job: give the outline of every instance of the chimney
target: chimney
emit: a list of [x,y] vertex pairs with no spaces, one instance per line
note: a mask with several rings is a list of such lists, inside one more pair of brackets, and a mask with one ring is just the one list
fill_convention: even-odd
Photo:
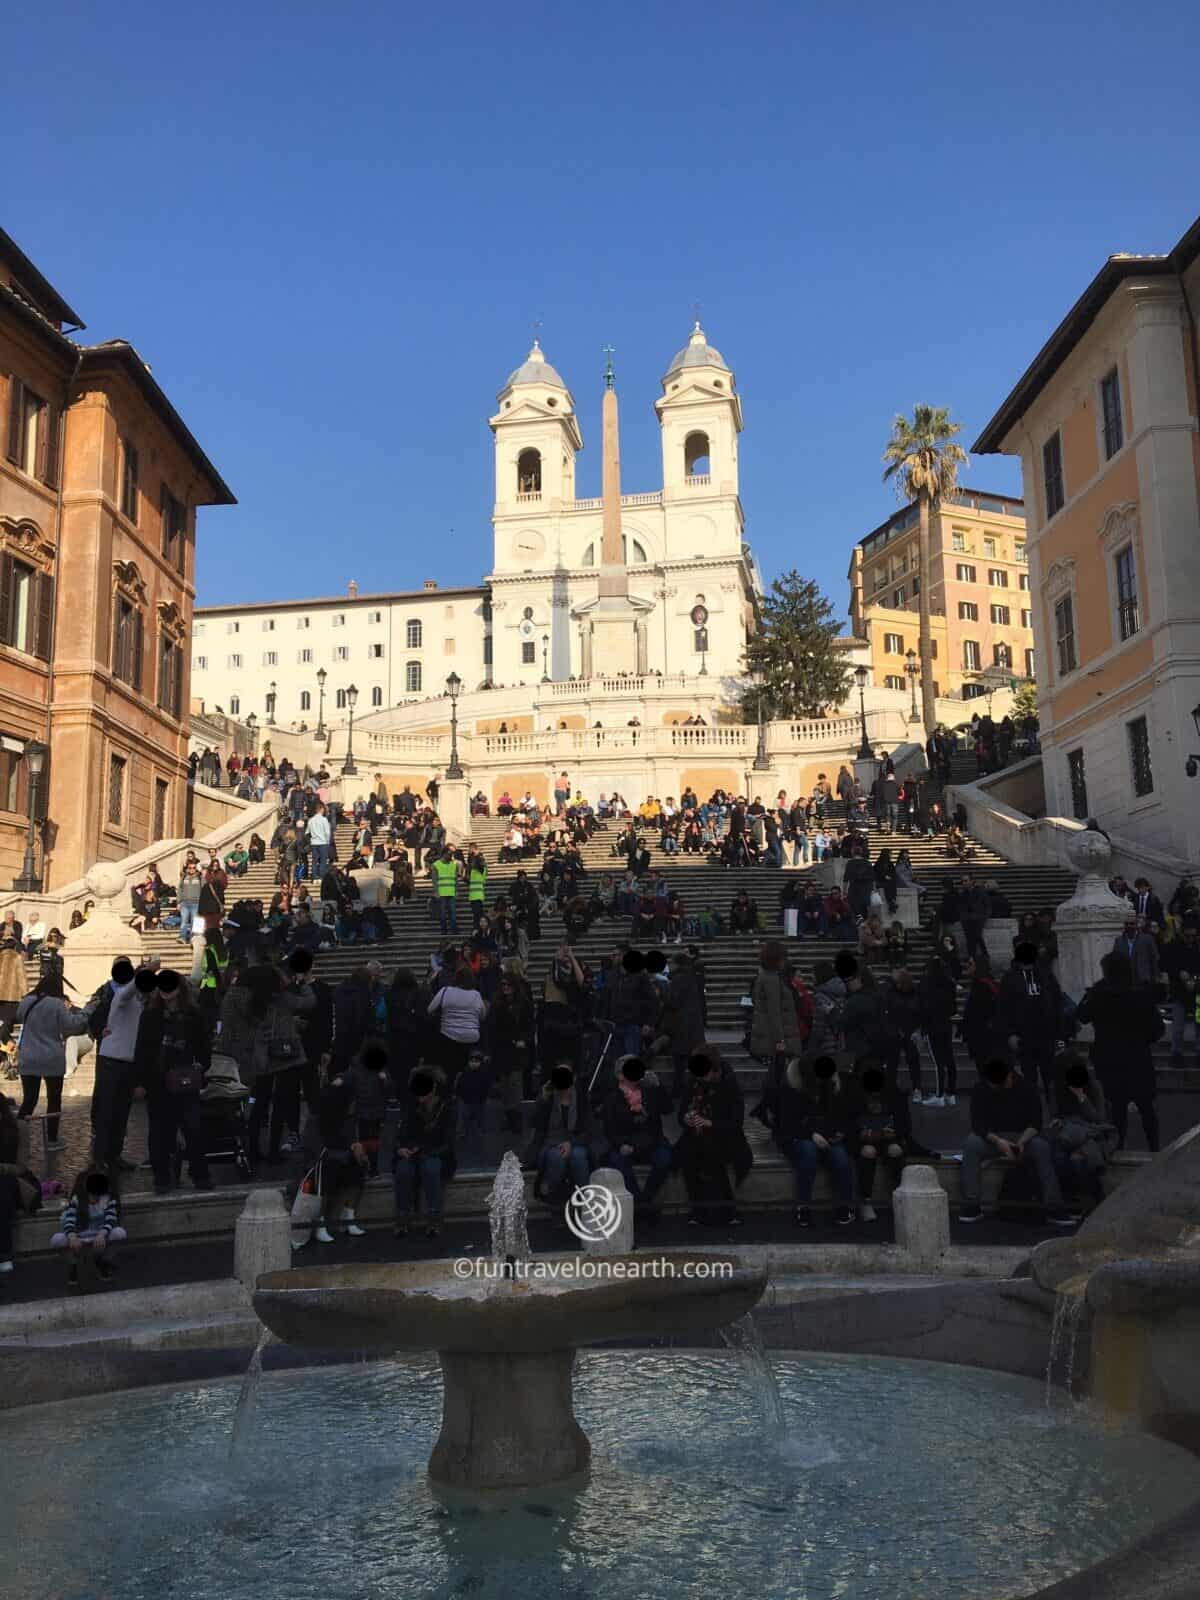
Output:
[[354,599],[358,597],[358,586],[356,580],[350,579],[348,586],[348,592],[349,598]]
[[429,591],[436,590],[438,586],[437,581],[432,579],[426,579],[423,583],[424,590]]

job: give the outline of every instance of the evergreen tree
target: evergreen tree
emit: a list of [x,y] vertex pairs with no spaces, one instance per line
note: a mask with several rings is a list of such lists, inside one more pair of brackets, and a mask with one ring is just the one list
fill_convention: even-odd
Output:
[[849,690],[850,668],[833,643],[842,631],[831,603],[821,594],[815,582],[794,569],[776,578],[761,604],[761,630],[747,643],[746,669],[755,681],[743,691],[741,709],[744,722],[756,722],[761,691],[764,720],[813,717],[841,705]]

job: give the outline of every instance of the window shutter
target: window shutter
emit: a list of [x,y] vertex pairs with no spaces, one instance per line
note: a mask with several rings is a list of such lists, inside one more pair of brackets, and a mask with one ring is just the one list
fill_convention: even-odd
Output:
[[142,686],[144,634],[142,611],[134,609],[133,618],[134,626],[132,668],[130,679],[131,687],[140,693]]
[[114,597],[112,618],[111,669],[114,676],[118,678],[124,678],[122,654],[122,639],[120,623],[121,617],[121,601],[119,595]]
[[53,577],[47,574],[37,574],[35,581],[34,603],[30,609],[30,653],[46,661],[50,661],[52,642],[55,586]]
[[48,403],[45,407],[41,418],[42,426],[42,435],[39,445],[39,454],[41,461],[40,479],[50,488],[58,488],[58,479],[62,414],[58,408]]
[[182,697],[184,661],[184,654],[182,646],[177,645],[171,652],[172,666],[172,692],[171,703],[172,713],[176,719],[180,719],[182,712]]
[[12,558],[6,554],[0,556],[0,643],[12,644],[9,634],[12,605]]
[[161,549],[164,555],[170,555],[170,494],[164,482],[160,488]]
[[9,381],[9,412],[7,436],[7,455],[9,460],[15,463],[20,462],[23,406],[23,385],[14,374]]

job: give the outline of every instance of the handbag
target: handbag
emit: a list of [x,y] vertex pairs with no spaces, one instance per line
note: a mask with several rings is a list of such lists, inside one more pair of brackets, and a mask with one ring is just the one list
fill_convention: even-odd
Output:
[[202,1086],[202,1069],[199,1063],[194,1062],[187,1066],[180,1066],[168,1068],[165,1073],[164,1084],[167,1093],[177,1095],[199,1092]]
[[322,1160],[319,1159],[316,1164],[306,1175],[299,1186],[291,1208],[291,1221],[299,1227],[309,1228],[318,1221],[322,1212],[321,1180],[322,1176]]

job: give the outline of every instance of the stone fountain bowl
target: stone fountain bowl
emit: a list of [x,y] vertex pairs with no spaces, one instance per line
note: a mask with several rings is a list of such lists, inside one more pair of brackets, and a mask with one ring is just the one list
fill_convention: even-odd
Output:
[[[711,1332],[738,1319],[754,1306],[766,1288],[766,1270],[745,1265],[737,1257],[679,1252],[602,1257],[538,1257],[532,1268],[543,1274],[553,1262],[601,1263],[605,1277],[515,1281],[455,1276],[452,1262],[361,1265],[284,1270],[259,1277],[253,1303],[260,1320],[285,1344],[335,1351],[422,1351],[533,1354],[628,1338]],[[714,1276],[684,1277],[684,1269],[699,1262],[714,1267]],[[715,1276],[716,1264],[729,1267],[725,1275]],[[622,1275],[634,1267],[638,1276]]]

